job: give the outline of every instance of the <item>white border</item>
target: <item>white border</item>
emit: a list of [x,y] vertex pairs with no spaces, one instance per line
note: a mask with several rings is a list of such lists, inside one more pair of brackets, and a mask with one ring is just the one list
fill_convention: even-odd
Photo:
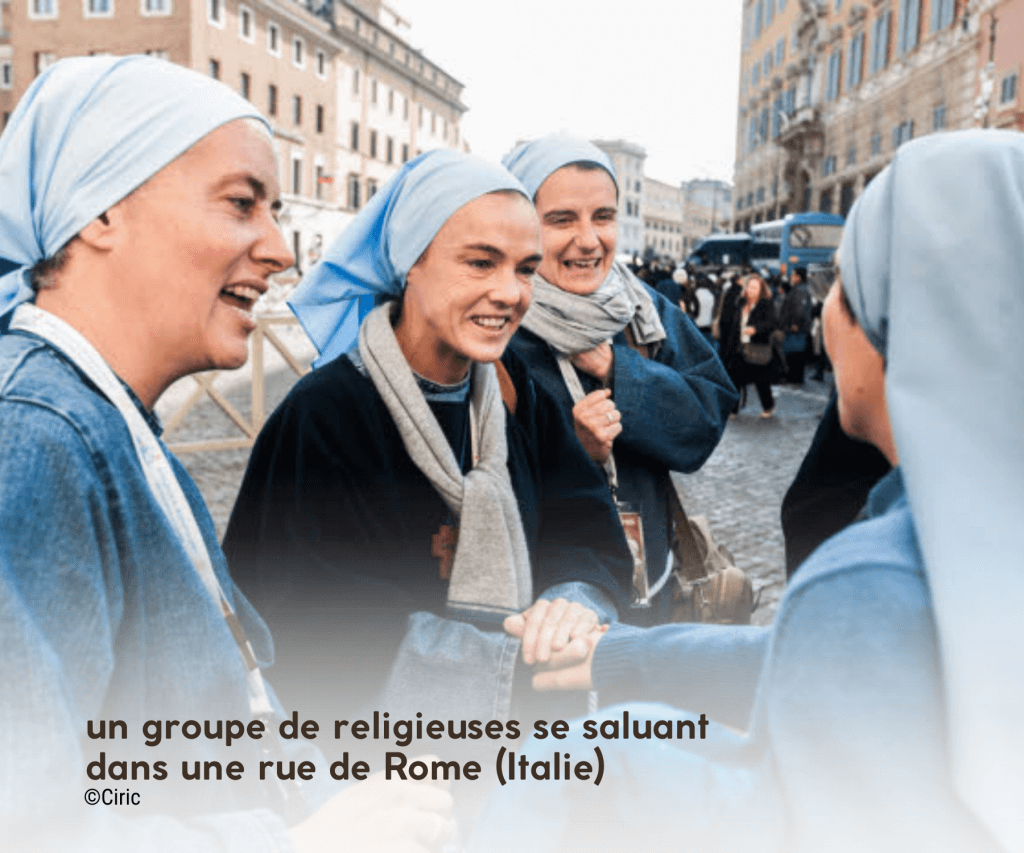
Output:
[[[249,6],[244,4],[238,4],[238,35],[241,40],[250,44],[254,43],[256,28],[255,14]],[[242,27],[243,17],[243,13],[248,13],[249,17],[249,35],[245,34]]]
[[[281,57],[281,50],[282,34],[280,25],[273,21],[268,21],[266,26],[267,38],[266,40],[268,53],[276,57]],[[272,46],[271,35],[272,30],[277,32],[277,45],[276,49]]]
[[161,0],[165,8],[162,10],[151,11],[146,9],[147,0],[140,0],[140,16],[145,17],[165,17],[171,15],[173,10],[173,0]]
[[[220,29],[224,29],[226,20],[226,0],[206,0],[207,21],[209,25],[216,27]],[[211,14],[214,2],[216,2],[220,11],[220,17],[215,19]]]
[[99,0],[82,0],[83,10],[83,19],[104,19],[113,17],[115,10],[115,0],[106,0],[108,7],[107,11],[103,12],[90,12],[89,8],[90,2],[99,2]]
[[33,6],[37,0],[27,0],[27,16],[29,20],[56,20],[59,16],[59,0],[51,0],[53,6],[53,10],[52,14],[34,13]]
[[[328,75],[328,61],[326,53],[321,49],[317,49],[315,52],[315,62],[314,71],[317,77],[320,79],[326,80]],[[321,72],[321,63],[323,69]]]
[[304,69],[306,65],[307,48],[305,39],[300,36],[294,35],[291,41],[291,57],[292,65],[299,69]]
[[[0,90],[9,90],[13,88],[14,73],[13,72],[13,61],[7,59],[0,61]],[[6,76],[4,73],[4,69],[6,69]],[[5,76],[7,77],[7,81],[4,80]]]

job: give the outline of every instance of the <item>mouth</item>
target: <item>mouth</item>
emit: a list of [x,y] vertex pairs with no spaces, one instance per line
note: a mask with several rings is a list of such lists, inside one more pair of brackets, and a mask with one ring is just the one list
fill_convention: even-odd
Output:
[[490,333],[499,333],[505,331],[512,322],[511,316],[505,315],[475,315],[469,318],[476,326]]
[[219,295],[226,302],[234,308],[244,313],[247,317],[251,316],[252,309],[264,291],[250,284],[244,283],[228,284],[222,288]]
[[594,258],[592,259],[569,259],[562,262],[562,265],[568,270],[591,271],[596,270],[601,264],[602,258]]

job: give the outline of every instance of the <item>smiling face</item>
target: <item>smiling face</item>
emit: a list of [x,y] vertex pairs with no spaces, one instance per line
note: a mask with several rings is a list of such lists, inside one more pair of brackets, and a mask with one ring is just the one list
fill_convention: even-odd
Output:
[[147,357],[178,375],[211,368],[235,368],[243,365],[248,355],[247,338],[255,326],[250,309],[267,287],[267,276],[291,266],[294,260],[276,223],[279,191],[273,147],[265,129],[250,120],[235,120],[211,132],[117,205],[125,226],[116,259],[130,285],[124,288],[122,311],[147,336]]
[[519,193],[503,192],[480,196],[456,211],[440,229],[426,251],[408,273],[400,317],[395,329],[399,345],[413,370],[424,377],[447,385],[462,380],[472,361],[488,363],[499,359],[529,306],[532,295],[531,279],[540,261],[540,228],[532,205]]
[[582,168],[576,165],[569,165],[554,172],[542,183],[535,196],[535,205],[542,224],[543,261],[538,271],[545,280],[565,291],[580,295],[592,294],[604,281],[614,260],[617,240],[617,190],[611,177],[602,167]]

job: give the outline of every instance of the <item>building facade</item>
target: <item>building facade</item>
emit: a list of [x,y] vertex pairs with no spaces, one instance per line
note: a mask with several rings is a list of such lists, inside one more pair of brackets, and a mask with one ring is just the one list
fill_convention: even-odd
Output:
[[681,260],[683,251],[682,238],[684,219],[684,194],[682,188],[648,177],[644,177],[642,204],[644,227],[644,254],[659,257],[667,256],[675,260]]
[[731,231],[732,213],[732,186],[726,182],[710,179],[696,179],[681,184],[684,197],[684,217],[682,237],[682,250],[684,256],[688,255],[694,246],[710,234]]
[[[745,0],[736,151],[734,229],[739,230],[798,211],[821,211],[846,215],[856,197],[905,141],[926,134],[982,124],[978,117],[980,51],[987,46],[982,19],[989,6],[1004,7],[1002,14],[1011,23],[1022,0],[860,0]],[[1009,79],[1024,43],[1019,22],[1015,31],[1003,33],[1005,47],[993,55],[993,89]],[[1002,107],[995,102],[1003,92],[995,92],[988,107],[990,120],[1014,121],[1015,93]],[[1010,95],[1016,83],[1007,83],[1005,94]]]
[[462,85],[408,44],[402,22],[373,0],[293,2],[289,0],[0,0],[0,113],[5,121],[30,82],[58,58],[83,55],[147,53],[214,76],[236,89],[260,109],[273,126],[284,205],[279,219],[302,271],[314,261],[378,187],[415,153],[437,147],[465,147],[461,137]]

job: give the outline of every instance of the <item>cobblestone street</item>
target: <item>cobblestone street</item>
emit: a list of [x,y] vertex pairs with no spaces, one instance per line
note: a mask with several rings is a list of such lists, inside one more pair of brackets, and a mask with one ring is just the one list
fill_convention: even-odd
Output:
[[[771,622],[785,583],[784,550],[779,517],[781,501],[809,445],[827,399],[828,387],[809,380],[803,388],[776,387],[776,416],[769,420],[759,418],[760,408],[752,388],[746,408],[728,426],[721,443],[704,467],[694,475],[676,475],[685,495],[688,514],[707,516],[715,537],[732,551],[738,565],[749,573],[761,602],[753,618],[758,625]],[[210,508],[219,533],[222,537],[248,460],[248,449],[183,454],[180,458],[198,484]],[[194,408],[169,438],[170,443],[238,435],[225,415],[207,398]],[[297,378],[267,347],[266,411],[273,411]],[[251,415],[250,389],[247,368],[217,378],[217,387],[245,418]],[[188,378],[162,398],[156,410],[165,419],[191,390]],[[292,328],[285,341],[304,365],[312,359],[313,351],[297,329]]]

